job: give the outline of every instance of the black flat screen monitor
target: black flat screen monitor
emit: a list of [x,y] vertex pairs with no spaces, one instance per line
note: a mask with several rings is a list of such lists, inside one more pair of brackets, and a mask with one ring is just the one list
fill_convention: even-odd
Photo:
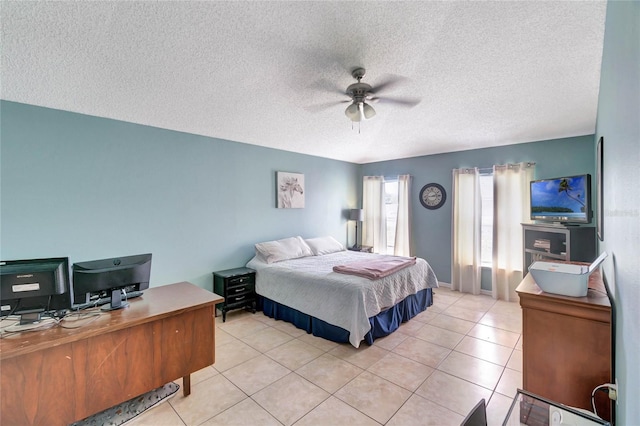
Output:
[[72,301],[69,277],[69,261],[67,257],[55,258],[0,261],[0,316],[20,315],[20,324],[26,324],[38,322],[43,314],[50,314],[54,313],[63,315],[66,310],[71,309]]
[[538,180],[530,182],[530,219],[542,222],[555,222],[565,224],[586,224],[592,221],[591,198],[591,179],[589,174],[581,175]]
[[127,296],[121,291],[141,291],[149,287],[152,254],[142,254],[131,256],[119,257],[74,263],[72,268],[73,274],[74,304],[78,305],[88,303],[92,296],[105,297],[110,298],[110,304],[103,306],[104,310],[120,309],[128,306],[128,302],[121,300]]

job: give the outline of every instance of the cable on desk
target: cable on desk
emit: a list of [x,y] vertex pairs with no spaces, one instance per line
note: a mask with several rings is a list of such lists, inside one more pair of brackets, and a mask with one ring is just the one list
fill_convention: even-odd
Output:
[[13,334],[17,333],[26,332],[37,331],[57,325],[59,322],[59,320],[55,318],[45,318],[35,323],[27,324],[19,324],[17,319],[15,323],[0,329],[0,336],[4,337],[9,334]]
[[10,320],[14,322],[4,327],[0,328],[0,338],[4,338],[5,336],[24,332],[37,331],[56,326],[56,325],[66,329],[74,329],[83,327],[96,320],[96,319],[103,314],[99,311],[76,311],[60,316],[52,316],[41,320],[35,323],[27,324],[19,324],[19,319],[15,316],[10,318],[9,316],[2,318],[2,321]]
[[94,321],[103,314],[99,311],[78,311],[67,314],[63,317],[59,324],[61,328],[69,329],[73,329],[80,328]]

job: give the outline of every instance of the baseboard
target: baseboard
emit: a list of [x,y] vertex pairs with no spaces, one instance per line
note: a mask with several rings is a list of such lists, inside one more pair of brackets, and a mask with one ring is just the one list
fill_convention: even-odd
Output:
[[[438,282],[439,286],[444,287],[451,289],[451,283],[449,283],[440,281]],[[481,289],[481,290],[480,294],[485,295],[492,296],[492,291],[490,290]]]

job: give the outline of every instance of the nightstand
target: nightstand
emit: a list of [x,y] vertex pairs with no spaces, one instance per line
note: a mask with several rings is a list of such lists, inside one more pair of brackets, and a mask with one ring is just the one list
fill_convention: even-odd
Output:
[[250,308],[254,314],[256,310],[255,275],[255,270],[244,267],[213,272],[214,293],[224,296],[225,301],[215,306],[222,311],[223,322],[226,322],[226,314],[229,310],[245,308]]
[[359,246],[357,247],[348,247],[348,250],[353,251],[364,252],[368,253],[372,253],[373,247],[371,246]]

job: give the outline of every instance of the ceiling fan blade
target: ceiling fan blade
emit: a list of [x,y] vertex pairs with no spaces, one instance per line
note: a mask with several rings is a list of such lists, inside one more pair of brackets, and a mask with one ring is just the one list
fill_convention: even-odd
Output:
[[421,101],[421,99],[413,98],[391,98],[386,97],[382,98],[376,98],[377,102],[381,103],[394,104],[399,106],[412,108],[418,105]]
[[349,98],[345,100],[339,101],[335,101],[312,105],[308,105],[304,106],[304,109],[312,113],[315,113],[323,111],[332,108],[342,104],[352,102]]
[[382,91],[387,90],[391,88],[401,82],[408,79],[402,76],[394,75],[386,75],[383,80],[375,84],[370,93],[374,94],[378,94]]
[[326,79],[321,79],[312,83],[310,87],[312,89],[335,94],[340,94],[344,95],[346,93],[344,89],[338,86],[333,82]]

